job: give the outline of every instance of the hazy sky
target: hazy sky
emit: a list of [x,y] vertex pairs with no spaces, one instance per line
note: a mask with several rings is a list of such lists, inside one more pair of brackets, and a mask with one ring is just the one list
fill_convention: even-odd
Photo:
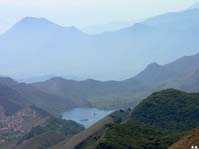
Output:
[[170,11],[176,11],[184,9],[189,7],[198,1],[196,0],[0,0],[0,32],[4,30],[12,25],[17,21],[22,18],[27,16],[40,17],[44,17],[62,25],[68,26],[72,25],[80,27],[88,26],[98,24],[104,24],[112,22],[116,22],[127,21],[136,19],[140,19],[164,13]]

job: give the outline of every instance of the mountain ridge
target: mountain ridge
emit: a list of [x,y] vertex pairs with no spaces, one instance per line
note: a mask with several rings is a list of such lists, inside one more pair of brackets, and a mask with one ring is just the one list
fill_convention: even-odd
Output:
[[[198,92],[199,86],[199,67],[195,66],[199,64],[199,53],[191,56],[185,56],[176,60],[165,65],[160,65],[156,63],[149,64],[145,69],[135,76],[131,78],[121,81],[99,81],[91,79],[81,81],[69,80],[63,78],[57,77],[52,78],[48,80],[42,82],[32,83],[31,85],[39,90],[48,94],[53,94],[60,97],[70,101],[71,100],[77,104],[74,105],[79,105],[76,103],[81,101],[88,104],[80,104],[80,106],[92,106],[103,109],[106,108],[111,109],[126,108],[130,106],[134,107],[136,105],[144,98],[151,93],[154,92],[165,89],[170,88],[180,89],[181,90],[191,92]],[[72,100],[76,99],[77,101]]]
[[[97,35],[88,35],[74,28],[61,27],[52,23],[51,25],[44,25],[49,27],[42,27],[43,22],[46,24],[46,20],[39,19],[35,21],[42,25],[34,25],[35,23],[28,23],[32,18],[26,18],[25,24],[34,24],[22,26],[17,29],[15,25],[10,31],[0,36],[0,48],[3,49],[0,54],[3,55],[2,60],[8,67],[3,66],[0,65],[4,70],[0,71],[0,73],[15,74],[19,76],[23,73],[24,76],[28,76],[28,71],[31,75],[36,74],[56,74],[61,75],[84,74],[90,78],[93,78],[102,80],[117,79],[117,80],[127,78],[132,74],[134,74],[141,70],[148,64],[154,61],[161,64],[167,63],[173,59],[196,52],[199,47],[197,40],[198,36],[198,27],[199,23],[196,18],[199,16],[199,10],[188,10],[154,17],[145,21],[142,21],[132,26],[115,32],[105,33]],[[5,57],[10,56],[10,62],[8,63]],[[24,23],[19,22],[19,26]],[[12,41],[12,45],[8,44]],[[40,53],[39,57],[36,53]],[[120,58],[120,64],[118,61]],[[138,65],[132,65],[136,63]],[[24,70],[28,70],[25,73]]]

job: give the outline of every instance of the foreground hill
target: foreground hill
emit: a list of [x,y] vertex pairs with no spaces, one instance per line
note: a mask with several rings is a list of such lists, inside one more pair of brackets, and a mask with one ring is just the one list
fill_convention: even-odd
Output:
[[[199,125],[199,120],[198,116],[199,112],[199,94],[194,94],[188,93],[173,89],[169,89],[154,93],[147,98],[142,102],[133,110],[130,113],[123,110],[121,110],[114,116],[114,124],[109,123],[103,130],[100,130],[81,142],[77,147],[77,148],[81,149],[85,148],[118,149],[134,148],[138,149],[151,148],[151,149],[156,148],[163,149],[167,148],[179,140],[185,135],[185,139],[182,139],[183,140],[176,144],[182,144],[184,140],[186,140],[191,137],[186,137],[186,133]],[[194,144],[194,141],[190,142]]]
[[[197,18],[199,17],[199,9],[190,9],[185,11],[166,14],[154,17],[124,29],[114,32],[105,33],[91,36],[83,33],[74,27],[63,27],[43,18],[34,18],[28,17],[23,19],[18,22],[6,33],[0,36],[1,60],[4,65],[0,65],[1,69],[0,73],[15,74],[20,75],[22,74],[26,76],[40,74],[54,74],[65,75],[84,74],[92,78],[103,79],[119,79],[127,77],[131,74],[134,74],[144,68],[144,66],[152,62],[166,63],[181,56],[190,54],[198,51],[199,45],[197,40],[199,35],[198,28],[199,22]],[[9,63],[7,63],[7,57],[9,57]]]
[[199,116],[198,118],[199,112],[199,94],[187,93],[180,91],[172,89],[167,89],[169,90],[166,90],[155,93],[148,97],[136,107],[132,113],[131,117],[129,121],[137,123],[141,123],[149,125],[153,127],[165,130],[172,131],[185,131],[190,130],[198,126],[199,126]]

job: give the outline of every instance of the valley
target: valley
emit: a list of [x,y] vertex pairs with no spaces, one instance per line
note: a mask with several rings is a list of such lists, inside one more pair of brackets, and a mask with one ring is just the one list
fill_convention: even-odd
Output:
[[[191,7],[181,9],[177,11],[160,14],[137,21],[123,21],[123,25],[116,24],[115,28],[109,28],[109,23],[99,28],[110,31],[97,34],[88,34],[73,26],[66,26],[55,23],[58,19],[51,14],[51,19],[35,15],[28,17],[21,15],[19,20],[0,36],[0,149],[190,149],[199,145],[199,41],[199,36],[199,13],[198,4]],[[39,14],[43,11],[56,9],[57,5],[49,1],[50,5],[34,14]],[[76,12],[82,12],[78,8],[82,5],[86,5],[89,0],[85,3],[80,4],[75,2],[73,8]],[[92,19],[96,17],[93,13],[96,10],[92,9]],[[58,16],[65,20],[66,14]],[[4,3],[5,7],[12,1]],[[101,19],[106,16],[107,15],[100,15]],[[84,29],[89,32],[92,28]],[[143,6],[139,11],[144,11]],[[75,15],[70,18],[80,17]],[[86,19],[85,15],[80,19]],[[20,0],[20,7],[23,2]]]

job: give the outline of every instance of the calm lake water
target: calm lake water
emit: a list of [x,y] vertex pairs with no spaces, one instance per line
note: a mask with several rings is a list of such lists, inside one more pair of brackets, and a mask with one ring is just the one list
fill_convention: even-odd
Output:
[[74,108],[73,110],[69,111],[67,111],[63,113],[62,114],[63,119],[68,120],[72,120],[83,125],[86,129],[87,128],[91,126],[101,119],[108,115],[112,112],[114,111],[99,110],[101,109],[91,108]]

